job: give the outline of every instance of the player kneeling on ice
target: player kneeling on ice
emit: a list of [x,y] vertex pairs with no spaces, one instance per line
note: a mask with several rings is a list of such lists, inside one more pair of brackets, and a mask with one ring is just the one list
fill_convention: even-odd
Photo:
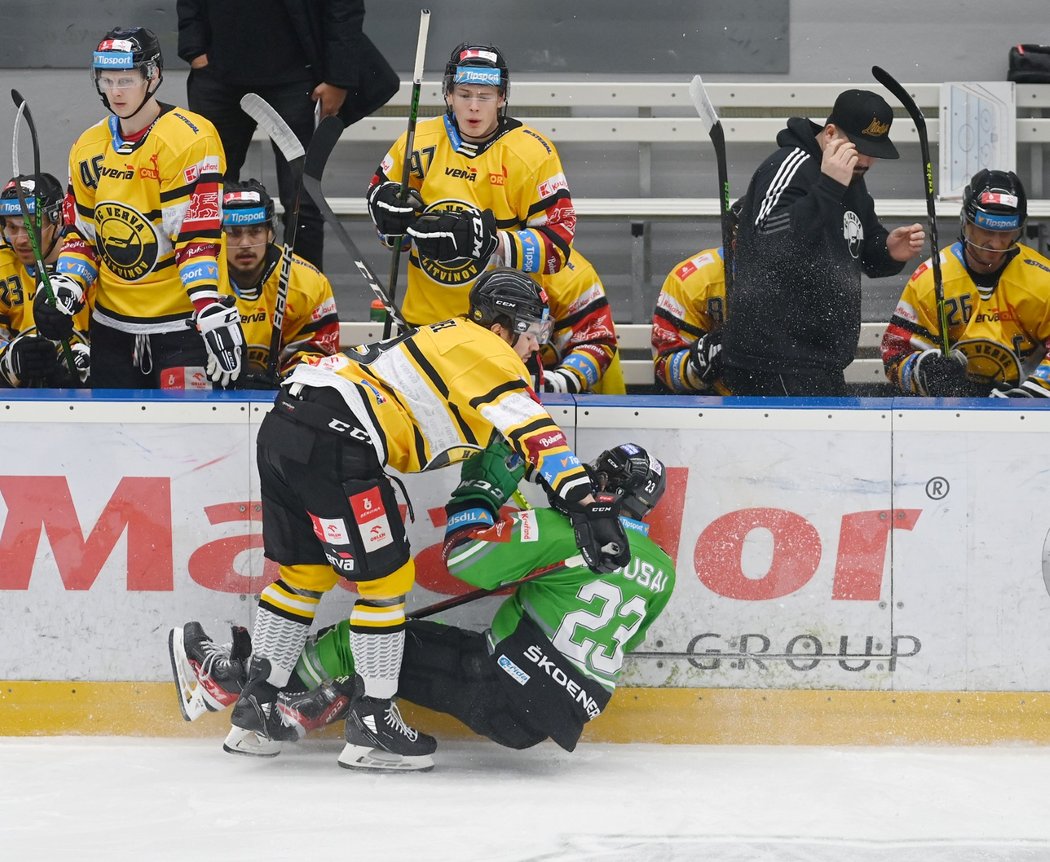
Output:
[[[630,560],[621,568],[596,574],[578,556],[576,531],[588,528],[560,510],[559,498],[552,496],[553,509],[500,511],[526,469],[505,443],[495,439],[486,450],[464,464],[460,483],[446,507],[448,524],[443,553],[452,574],[486,591],[517,585],[513,594],[499,606],[486,632],[480,633],[418,619],[408,620],[397,694],[403,699],[456,717],[475,732],[509,748],[524,749],[549,738],[573,751],[585,725],[607,706],[617,683],[625,654],[636,648],[670,597],[676,579],[672,561],[647,535],[648,526],[641,521],[657,504],[665,489],[664,465],[635,444],[622,444],[604,452],[587,469],[596,489],[617,498],[630,548]],[[349,624],[345,621],[309,640],[287,685],[276,702],[280,739],[292,740],[345,716],[354,691],[355,656],[350,646]],[[244,683],[244,662],[250,649],[243,630],[236,634],[233,647],[215,645],[196,621],[172,630],[172,658],[184,716],[188,719],[235,702]]]
[[398,337],[327,357],[310,356],[294,368],[257,434],[265,555],[280,565],[278,581],[263,589],[254,625],[247,681],[233,710],[226,751],[262,755],[276,749],[274,708],[299,659],[321,598],[342,576],[356,583],[359,597],[350,616],[348,645],[355,657],[357,684],[346,723],[346,740],[360,753],[350,766],[380,770],[431,769],[435,740],[405,725],[394,703],[404,643],[405,598],[415,582],[414,563],[390,478],[384,469],[410,474],[464,460],[497,434],[526,462],[528,473],[572,513],[580,554],[593,571],[610,571],[630,561],[616,497],[596,491],[565,437],[529,386],[524,362],[550,334],[550,318],[546,295],[528,276],[511,270],[494,270],[484,274],[472,287],[469,315],[410,330]]

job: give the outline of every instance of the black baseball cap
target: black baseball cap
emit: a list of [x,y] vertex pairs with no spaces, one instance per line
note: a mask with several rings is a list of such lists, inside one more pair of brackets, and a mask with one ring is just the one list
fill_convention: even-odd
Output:
[[843,92],[838,96],[825,124],[833,124],[856,145],[858,152],[869,157],[885,159],[899,159],[899,153],[888,137],[893,119],[892,109],[880,95],[866,90],[852,89]]

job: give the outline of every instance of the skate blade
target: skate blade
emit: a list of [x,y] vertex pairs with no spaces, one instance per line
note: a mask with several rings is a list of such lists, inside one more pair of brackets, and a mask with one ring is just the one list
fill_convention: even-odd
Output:
[[185,721],[193,721],[209,711],[214,711],[214,707],[209,704],[205,698],[206,694],[200,685],[185,653],[182,626],[170,629],[168,641],[168,648],[174,682],[178,693],[180,711]]
[[381,749],[347,743],[338,758],[338,765],[344,768],[368,771],[399,772],[418,771],[423,772],[433,770],[434,764],[431,755],[404,756],[388,752]]
[[262,757],[276,757],[281,751],[281,742],[265,738],[253,731],[232,726],[223,744],[223,750],[228,753],[239,755]]

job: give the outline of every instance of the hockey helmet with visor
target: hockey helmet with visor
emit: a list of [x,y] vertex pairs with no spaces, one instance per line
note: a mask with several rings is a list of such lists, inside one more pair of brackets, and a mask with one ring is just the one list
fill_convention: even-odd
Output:
[[666,472],[664,464],[635,443],[624,443],[602,452],[587,468],[592,482],[598,490],[613,492],[619,495],[621,510],[631,518],[641,520],[656,506],[666,490]]
[[468,318],[486,328],[498,323],[517,335],[532,335],[541,346],[549,340],[553,326],[547,294],[540,285],[520,271],[509,269],[495,269],[482,274],[470,291]]

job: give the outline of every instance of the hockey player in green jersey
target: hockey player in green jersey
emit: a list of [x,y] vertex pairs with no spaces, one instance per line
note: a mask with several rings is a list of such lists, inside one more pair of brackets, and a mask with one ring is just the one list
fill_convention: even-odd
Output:
[[[443,554],[453,575],[484,590],[521,583],[496,611],[489,629],[481,633],[422,620],[409,621],[397,694],[405,700],[452,715],[476,732],[502,745],[522,750],[548,738],[573,751],[585,724],[604,710],[616,687],[625,655],[638,646],[670,597],[676,579],[672,560],[648,536],[642,520],[657,504],[667,484],[663,464],[635,444],[622,444],[602,453],[588,469],[595,487],[618,496],[632,555],[629,564],[608,574],[596,574],[581,561],[571,520],[555,509],[500,512],[524,472],[500,440],[464,464],[462,479],[447,506],[447,530]],[[344,717],[353,688],[354,665],[345,621],[309,640],[289,685],[276,704],[286,740]],[[172,631],[172,660],[185,718],[232,704],[244,675],[240,660],[212,642],[195,622]],[[342,763],[356,753],[344,751]]]

